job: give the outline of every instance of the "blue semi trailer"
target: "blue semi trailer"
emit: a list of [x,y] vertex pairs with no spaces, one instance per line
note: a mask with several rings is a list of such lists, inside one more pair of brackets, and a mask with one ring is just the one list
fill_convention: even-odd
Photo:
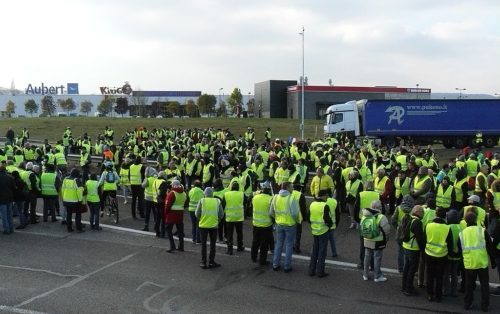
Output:
[[500,133],[500,100],[496,99],[486,100],[460,99],[462,100],[368,100],[352,101],[342,104],[331,105],[326,112],[326,123],[324,127],[325,134],[334,134],[340,132],[356,137],[372,138],[377,142],[391,146],[397,145],[401,142],[419,144],[431,144],[439,141],[447,148],[455,147],[462,148],[469,145],[473,146],[480,133],[484,147],[492,147],[498,144]]

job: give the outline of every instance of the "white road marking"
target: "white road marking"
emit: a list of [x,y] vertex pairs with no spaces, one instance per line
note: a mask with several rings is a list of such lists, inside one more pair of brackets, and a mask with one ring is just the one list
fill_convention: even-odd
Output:
[[18,308],[28,304],[38,299],[43,298],[59,290],[72,287],[82,281],[94,275],[95,274],[100,272],[115,265],[126,261],[139,253],[137,252],[126,256],[119,260],[110,263],[100,268],[80,277],[70,281],[69,282],[39,295],[33,297],[13,307]]
[[55,272],[48,270],[42,269],[38,269],[26,267],[22,267],[5,265],[0,265],[0,268],[14,269],[21,270],[29,271],[34,272],[39,272],[46,273],[51,275],[55,275],[61,277],[82,277],[79,275],[75,275],[63,274]]
[[0,305],[0,312],[3,311],[7,311],[12,313],[25,314],[48,314],[48,313],[31,310],[26,309],[22,309],[14,307],[4,305]]

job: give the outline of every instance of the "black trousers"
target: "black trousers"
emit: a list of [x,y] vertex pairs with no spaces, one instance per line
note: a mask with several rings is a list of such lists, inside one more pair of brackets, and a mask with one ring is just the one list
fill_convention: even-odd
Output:
[[414,278],[418,268],[420,257],[420,251],[417,251],[404,249],[404,264],[402,282],[402,290],[411,293],[414,291]]
[[296,251],[300,250],[301,239],[302,231],[302,223],[298,223],[300,224],[297,224],[296,232],[296,236],[294,246],[294,250]]
[[26,195],[26,199],[24,203],[24,211],[26,215],[26,217],[29,217],[31,225],[32,223],[33,225],[36,221],[36,212],[37,200],[37,196],[36,192],[29,191]]
[[225,221],[225,217],[224,217],[219,221],[218,230],[218,237],[221,242],[224,241],[224,238],[227,238],[227,230],[225,227],[226,222]]
[[217,228],[201,228],[200,226],[201,244],[202,249],[201,252],[202,258],[202,262],[206,264],[207,262],[207,242],[208,236],[210,239],[210,244],[209,263],[211,263],[215,262],[216,245],[217,235]]
[[145,205],[145,226],[147,226],[148,228],[149,225],[151,214],[152,213],[155,226],[156,226],[157,215],[156,210],[157,212],[157,204],[152,201],[146,200],[144,201]]
[[131,209],[132,217],[136,219],[136,207],[138,207],[139,215],[140,215],[142,219],[144,215],[143,203],[144,197],[144,189],[139,185],[131,185],[132,199],[131,205]]
[[156,214],[155,221],[154,229],[157,237],[161,237],[160,236],[164,237],[166,232],[165,228],[164,217],[164,206],[163,202],[159,203],[153,203],[156,207],[156,211],[154,213]]
[[481,269],[465,269],[465,294],[464,301],[466,308],[472,304],[474,296],[474,289],[476,278],[479,277],[480,284],[481,288],[481,308],[486,309],[489,305],[490,292],[489,289],[489,275],[488,268]]
[[243,247],[243,236],[242,227],[243,223],[242,221],[236,222],[227,222],[226,220],[227,237],[227,241],[228,251],[232,252],[233,248],[233,234],[235,229],[236,229],[237,239],[237,245],[238,249]]
[[251,259],[255,262],[257,261],[257,257],[259,254],[259,262],[261,265],[265,265],[267,261],[267,253],[269,249],[271,243],[274,242],[272,226],[266,227],[259,227],[253,226],[253,238],[251,250]]
[[426,255],[427,292],[427,295],[435,297],[438,299],[442,299],[443,283],[443,276],[447,261],[447,256],[443,257],[435,257],[428,255]]
[[174,225],[176,226],[177,231],[177,235],[179,239],[179,249],[182,250],[184,249],[184,223],[178,223],[180,224],[166,224],[166,231],[168,238],[170,242],[170,249],[172,250],[176,248],[173,236],[173,232],[172,232]]
[[79,204],[74,204],[66,205],[67,214],[66,219],[67,228],[68,232],[73,231],[72,224],[72,218],[74,212],[75,214],[75,221],[76,229],[80,231],[82,228],[81,217],[81,213],[78,209]]

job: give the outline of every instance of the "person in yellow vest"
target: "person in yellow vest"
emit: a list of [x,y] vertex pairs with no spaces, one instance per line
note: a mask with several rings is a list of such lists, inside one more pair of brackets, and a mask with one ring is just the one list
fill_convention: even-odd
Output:
[[[200,231],[201,241],[201,252],[202,260],[199,266],[203,269],[220,267],[221,265],[215,262],[217,233],[217,229],[219,222],[223,216],[223,211],[221,201],[213,196],[213,189],[209,187],[204,190],[205,197],[200,200],[196,208],[195,215],[199,222],[198,226]],[[207,239],[210,238],[210,252],[208,258],[208,266],[207,263]]]
[[214,174],[215,169],[213,163],[212,163],[210,158],[206,155],[202,160],[202,183],[204,188],[213,186]]
[[46,170],[41,175],[41,193],[43,200],[43,221],[46,222],[48,221],[48,215],[50,211],[51,217],[51,221],[56,223],[56,204],[59,200],[59,193],[61,186],[61,180],[55,172],[55,165],[47,165]]
[[[480,200],[479,196],[475,195],[470,195],[467,199],[469,205],[464,207],[460,213],[460,216],[464,218],[467,212],[470,208],[474,208],[474,212],[478,219],[477,220],[477,225],[480,226],[484,227],[488,226],[488,219],[486,211],[481,207],[479,206]],[[465,228],[465,221],[461,222]]]
[[79,165],[80,165],[82,173],[82,179],[84,183],[88,180],[89,176],[90,167],[91,161],[91,157],[89,152],[88,152],[86,147],[82,147],[81,150]]
[[36,172],[35,173],[35,168],[39,169],[38,165],[34,165],[31,161],[25,164],[26,171],[22,171],[22,167],[20,173],[21,177],[26,183],[28,188],[28,192],[26,195],[26,200],[24,206],[24,211],[27,212],[29,211],[30,224],[34,224],[38,223],[38,220],[36,214],[37,199],[40,192],[40,185],[39,179]]
[[235,181],[231,186],[231,190],[226,192],[223,197],[222,204],[224,211],[226,223],[227,250],[226,254],[231,255],[233,254],[233,233],[236,228],[237,240],[237,251],[244,251],[243,240],[243,231],[244,209],[244,193],[240,189],[239,183]]
[[384,282],[388,279],[382,274],[381,267],[383,252],[383,250],[386,246],[390,231],[390,225],[388,219],[381,213],[382,207],[380,200],[372,201],[370,208],[363,208],[362,213],[363,217],[360,224],[360,230],[364,240],[365,253],[364,256],[364,263],[363,280],[366,281],[369,279],[369,267],[371,263],[371,258],[374,258],[374,265],[373,269],[374,273],[374,282]]
[[157,223],[156,219],[158,218],[157,212],[157,206],[155,206],[155,201],[154,182],[157,178],[158,174],[156,170],[152,167],[147,167],[145,170],[145,177],[141,185],[144,190],[144,197],[145,219],[145,225],[142,231],[149,231],[149,225],[151,214],[152,212],[154,224],[156,227]]
[[99,231],[103,228],[99,226],[100,210],[99,182],[96,174],[92,173],[89,178],[85,183],[84,188],[84,193],[86,196],[86,200],[90,215],[89,214],[89,219],[91,230]]
[[281,186],[282,184],[283,183],[288,181],[289,180],[290,172],[288,169],[288,161],[285,157],[281,162],[279,168],[275,170],[274,176],[275,182],[277,186]]
[[[170,246],[167,252],[171,253],[175,250],[184,251],[184,232],[183,213],[184,209],[188,207],[188,199],[183,187],[179,180],[172,180],[171,188],[166,197],[164,211],[165,212],[164,219],[166,226],[166,231],[170,244]],[[173,229],[174,225],[176,226],[179,243],[178,247],[176,248],[173,236]]]
[[319,192],[319,197],[312,202],[309,209],[310,215],[311,230],[313,237],[313,246],[309,266],[309,276],[314,276],[316,275],[320,278],[328,276],[328,273],[325,272],[325,261],[327,253],[327,248],[330,229],[333,225],[333,222],[330,209],[326,201],[328,197],[328,192],[324,190]]
[[[364,191],[360,192],[360,203],[358,212],[355,211],[354,215],[357,223],[359,224],[362,218],[362,210],[366,208],[370,208],[373,201],[379,200],[379,194],[374,191],[373,182],[369,181],[366,185]],[[360,242],[359,253],[360,261],[357,265],[358,269],[362,269],[364,262],[364,256],[365,250],[363,237],[360,234]]]
[[443,296],[449,296],[456,297],[457,295],[458,279],[459,267],[462,262],[462,258],[458,248],[458,241],[459,233],[463,230],[459,224],[460,220],[458,212],[454,209],[449,209],[446,214],[446,222],[450,227],[450,231],[452,235],[453,241],[453,249],[448,252],[448,259],[445,268],[444,272],[443,291]]
[[441,181],[441,182],[438,186],[436,192],[436,207],[439,208],[444,208],[447,212],[455,202],[455,190],[453,185],[450,181],[449,177],[445,176]]
[[267,260],[267,253],[269,250],[271,244],[274,240],[273,235],[273,220],[269,213],[272,197],[271,186],[269,182],[264,182],[260,184],[260,193],[256,194],[252,199],[253,211],[253,218],[252,222],[253,228],[253,237],[251,251],[251,258],[254,263],[258,261],[261,266],[264,266],[270,264]]
[[443,275],[447,261],[448,252],[453,250],[453,237],[450,231],[450,226],[446,224],[446,209],[442,208],[438,208],[436,211],[436,218],[428,223],[424,231],[424,238],[426,242],[425,247],[425,252],[426,256],[425,260],[426,264],[426,272],[427,280],[426,284],[428,301],[442,302],[443,280]]
[[[411,212],[414,206],[414,202],[413,198],[409,195],[405,195],[402,200],[401,204],[397,206],[391,218],[391,224],[396,230],[403,227],[402,224],[404,218],[411,219],[411,216],[405,216],[407,215],[411,215]],[[398,265],[398,269],[399,273],[403,273],[404,269],[404,249],[401,242],[400,244],[397,240],[398,248],[398,259],[397,257]]]
[[379,167],[377,170],[377,176],[374,180],[374,191],[378,193],[382,206],[382,213],[386,213],[390,214],[389,209],[390,197],[392,192],[393,186],[392,182],[386,174],[386,172],[384,168]]
[[278,194],[274,196],[271,203],[270,214],[275,219],[276,231],[276,239],[273,258],[273,270],[278,272],[281,268],[280,263],[283,246],[285,247],[285,252],[284,271],[287,273],[293,270],[291,264],[294,243],[296,236],[296,227],[299,222],[299,207],[296,201],[292,195],[293,190],[293,186],[289,181],[282,184],[281,189]]
[[494,247],[489,234],[484,228],[476,224],[477,217],[474,213],[468,212],[465,217],[467,226],[459,235],[459,242],[458,246],[463,258],[465,273],[465,287],[464,308],[467,310],[472,308],[474,294],[475,282],[478,276],[481,288],[481,309],[488,312],[490,304],[489,299],[490,292],[489,287],[489,274],[488,267],[489,263],[488,259],[490,259],[492,268],[497,267],[494,255]]
[[144,179],[145,166],[142,163],[142,159],[140,156],[136,156],[134,162],[130,166],[129,174],[129,178],[131,189],[132,195],[131,208],[132,218],[137,220],[136,213],[136,207],[138,211],[140,218],[145,218],[144,213],[143,200],[144,202],[144,190],[141,185]]
[[80,176],[80,173],[78,169],[72,169],[69,176],[64,179],[61,188],[61,197],[64,205],[66,209],[66,224],[68,232],[73,232],[72,223],[72,217],[75,212],[75,222],[76,228],[79,233],[84,231],[83,226],[81,220],[81,211],[78,209],[81,205],[83,198],[83,188]]
[[432,182],[428,175],[428,171],[427,167],[423,166],[419,168],[417,176],[412,180],[410,188],[410,195],[415,199],[415,204],[420,205],[424,204],[426,199],[427,195],[433,191],[432,186]]
[[302,227],[302,221],[308,221],[309,214],[307,210],[306,199],[304,193],[300,192],[302,188],[299,182],[296,183],[292,183],[294,190],[292,191],[292,195],[297,202],[299,209],[300,213],[299,218],[300,221],[297,225],[296,236],[294,246],[294,251],[297,255],[301,253],[301,248],[300,250],[301,245]]
[[424,240],[422,219],[424,215],[423,206],[417,205],[413,207],[411,214],[411,220],[407,230],[405,230],[405,237],[403,240],[402,246],[404,251],[404,264],[402,282],[402,292],[407,296],[412,296],[417,294],[414,288],[414,281],[415,275],[419,267],[420,260],[421,252],[425,247],[425,240]]
[[99,181],[99,185],[102,191],[100,199],[101,207],[101,211],[105,211],[104,210],[105,201],[108,196],[112,199],[116,199],[116,194],[118,187],[120,179],[118,175],[114,169],[112,163],[105,164],[105,170],[101,174]]
[[463,207],[467,205],[468,192],[468,188],[469,190],[466,172],[465,168],[461,168],[457,170],[456,176],[456,180],[454,184],[455,194],[455,201],[453,204],[453,208],[457,209],[456,210],[460,211],[464,208]]
[[351,222],[350,229],[355,229],[358,225],[356,221],[355,214],[357,212],[359,212],[360,198],[360,194],[363,190],[363,184],[359,177],[359,173],[355,170],[351,170],[349,174],[349,179],[346,184],[346,206],[348,210]]
[[129,174],[131,161],[130,158],[126,157],[121,165],[119,172],[120,182],[121,189],[123,194],[123,200],[124,198],[123,204],[127,204],[128,202],[128,196],[131,191],[130,181]]
[[311,196],[316,197],[319,195],[319,191],[322,190],[327,190],[329,194],[329,196],[333,196],[333,194],[335,187],[334,183],[332,179],[329,175],[325,174],[324,170],[320,167],[318,167],[316,171],[316,175],[312,180],[310,186],[310,190]]
[[477,175],[475,179],[475,183],[474,194],[480,197],[480,201],[479,205],[483,207],[485,206],[486,193],[488,190],[488,182],[487,177],[489,173],[489,166],[486,164],[484,164],[480,166],[480,170]]
[[396,205],[397,205],[401,204],[403,197],[407,195],[410,195],[411,177],[407,176],[407,173],[401,169],[398,173],[398,174],[394,181],[395,197]]
[[202,185],[199,180],[195,180],[192,185],[192,187],[188,194],[188,199],[189,205],[188,210],[190,215],[192,226],[192,239],[193,243],[201,243],[200,233],[198,226],[199,223],[196,217],[195,212],[199,202],[204,196],[204,190],[202,189]]

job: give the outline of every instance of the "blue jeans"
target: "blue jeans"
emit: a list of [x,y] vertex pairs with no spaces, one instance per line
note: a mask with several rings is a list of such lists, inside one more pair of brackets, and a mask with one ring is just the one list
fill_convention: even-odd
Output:
[[89,209],[90,215],[89,217],[91,229],[97,229],[99,228],[100,208],[100,202],[88,202],[87,204]]
[[328,233],[328,240],[330,243],[332,254],[332,256],[337,256],[336,246],[335,241],[334,235],[335,229],[331,229]]
[[27,224],[27,217],[24,212],[24,201],[17,201],[13,203],[14,209],[12,210],[15,210],[19,218],[20,227],[21,226],[26,226]]
[[196,216],[195,215],[195,211],[190,211],[189,213],[190,215],[192,227],[192,241],[195,242],[201,242],[201,238],[200,233],[198,226],[198,220]]
[[12,210],[11,207],[12,207],[10,203],[6,204],[0,204],[0,213],[2,220],[3,228],[3,232],[5,233],[9,233],[13,232]]
[[283,248],[283,244],[285,247],[285,256],[284,269],[286,270],[291,269],[291,264],[293,249],[296,233],[296,225],[292,226],[284,226],[276,225],[276,242],[274,250],[273,261],[273,267],[275,268],[280,266],[280,261]]

